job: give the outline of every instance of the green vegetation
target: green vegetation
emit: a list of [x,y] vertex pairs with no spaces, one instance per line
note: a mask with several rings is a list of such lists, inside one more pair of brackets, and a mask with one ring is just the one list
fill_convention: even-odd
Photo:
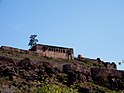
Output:
[[49,84],[43,84],[43,87],[39,87],[34,90],[33,93],[78,93],[77,90],[77,89],[70,88],[66,86],[60,86],[53,83]]

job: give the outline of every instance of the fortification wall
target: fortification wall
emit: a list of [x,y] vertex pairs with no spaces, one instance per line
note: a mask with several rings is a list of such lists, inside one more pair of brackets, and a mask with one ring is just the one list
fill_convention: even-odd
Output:
[[55,52],[47,51],[46,50],[45,55],[48,57],[58,58],[67,59],[67,55],[65,53],[61,53]]
[[54,58],[59,59],[57,58],[65,59],[69,59],[74,60],[73,48],[72,50],[71,48],[72,53],[68,54],[68,52],[67,54],[68,48],[64,48],[51,46],[48,46],[44,45],[46,46],[42,45],[38,45],[34,46],[31,50],[31,51],[35,51],[40,55],[45,56],[51,58],[51,57]]
[[7,46],[2,46],[1,45],[0,50],[11,52],[15,52],[28,54],[35,54],[33,53],[35,52],[31,51],[20,49]]
[[[57,52],[51,51],[45,50],[47,51],[40,50],[35,51],[40,55],[45,56],[51,58],[57,58],[55,59],[59,58],[64,59],[69,59],[66,53]],[[69,55],[73,57],[70,57],[70,59],[73,59],[75,57],[72,55]]]
[[[7,46],[2,46],[1,45],[0,50],[5,51],[7,51],[11,53],[14,52],[22,53],[29,54],[34,54],[34,53],[39,55],[44,56],[51,58],[52,57],[53,58],[57,58],[68,59],[68,57],[66,53],[61,52],[49,51],[50,50],[43,51],[42,49],[40,50],[32,51],[20,49]],[[72,57],[70,59],[72,58],[73,60],[74,56],[72,54]]]

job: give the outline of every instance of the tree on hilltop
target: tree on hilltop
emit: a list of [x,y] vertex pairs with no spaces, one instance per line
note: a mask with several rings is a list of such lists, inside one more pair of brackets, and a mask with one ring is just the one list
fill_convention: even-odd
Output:
[[38,40],[37,38],[36,40],[37,35],[33,34],[35,35],[31,35],[30,38],[30,40],[28,46],[30,46],[30,48],[31,48],[37,44]]

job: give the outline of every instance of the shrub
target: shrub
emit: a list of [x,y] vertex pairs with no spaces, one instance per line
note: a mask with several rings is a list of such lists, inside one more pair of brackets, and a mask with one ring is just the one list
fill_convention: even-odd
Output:
[[34,92],[32,93],[78,93],[76,89],[73,89],[66,86],[60,86],[56,84],[45,84],[41,87],[36,88]]

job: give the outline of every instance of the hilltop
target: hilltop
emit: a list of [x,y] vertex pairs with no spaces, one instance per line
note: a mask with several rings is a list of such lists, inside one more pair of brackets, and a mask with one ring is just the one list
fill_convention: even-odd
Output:
[[116,65],[115,63],[111,63],[102,61],[98,58],[97,59],[83,58],[76,58],[75,56],[74,60],[61,59],[57,59],[45,57],[37,53],[32,51],[19,49],[11,47],[1,46],[0,49],[0,89],[1,93],[121,93],[121,92],[124,88],[124,72],[122,71],[117,70]]

